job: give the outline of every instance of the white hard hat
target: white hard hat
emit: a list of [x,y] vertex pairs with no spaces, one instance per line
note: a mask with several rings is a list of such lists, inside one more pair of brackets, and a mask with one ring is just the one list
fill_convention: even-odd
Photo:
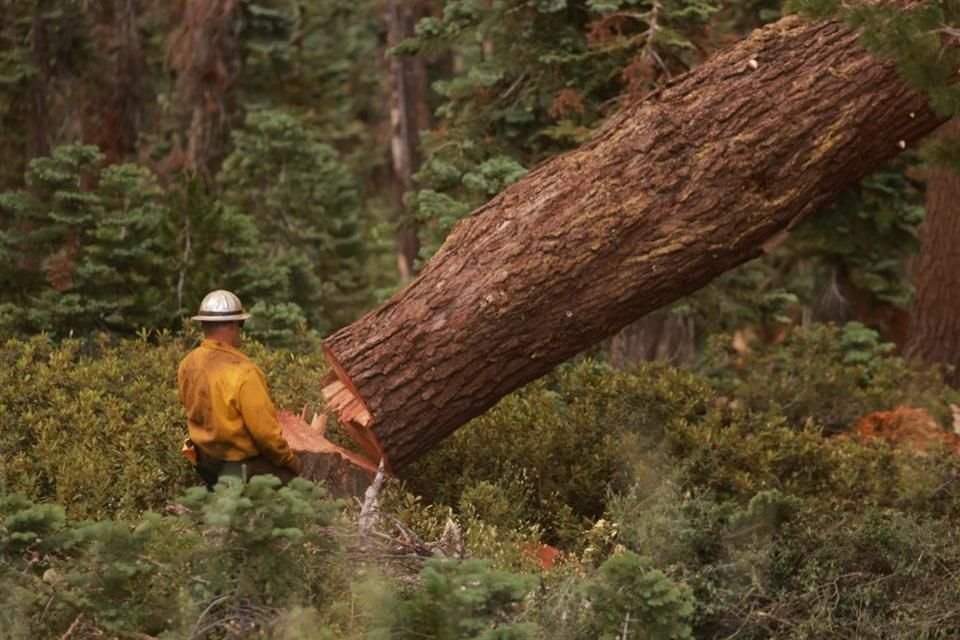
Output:
[[191,318],[192,320],[213,322],[224,321],[244,320],[250,317],[244,310],[240,300],[234,293],[226,290],[214,290],[204,297],[199,308],[199,313]]

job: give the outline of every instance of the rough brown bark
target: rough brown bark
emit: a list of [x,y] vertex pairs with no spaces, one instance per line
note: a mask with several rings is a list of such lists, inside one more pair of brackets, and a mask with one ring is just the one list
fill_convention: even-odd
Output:
[[137,0],[113,0],[98,6],[96,35],[98,51],[109,61],[108,76],[87,91],[92,94],[86,104],[83,137],[85,142],[98,146],[105,155],[108,163],[120,162],[128,158],[135,152],[143,118],[145,100],[143,78],[147,67],[137,23],[139,8]]
[[[425,101],[426,89],[426,71],[422,56],[389,56],[390,78],[391,155],[394,178],[394,206],[398,218],[404,209],[403,196],[414,189],[413,176],[420,167],[421,159],[419,130],[426,127]],[[421,13],[416,4],[408,1],[387,0],[385,10],[385,20],[387,25],[388,47],[393,47],[414,34],[414,27]],[[415,263],[420,246],[416,226],[401,225],[395,233],[398,270],[402,282],[407,283],[415,274]]]
[[625,108],[582,147],[547,161],[461,222],[416,280],[382,306],[326,339],[325,350],[335,372],[361,399],[372,418],[368,429],[378,446],[367,454],[383,454],[389,469],[397,472],[500,398],[639,317],[705,285],[716,276],[760,254],[764,246],[940,123],[922,96],[906,87],[891,64],[877,62],[856,43],[856,33],[838,22],[813,23],[792,16],[755,33],[653,97]]
[[32,159],[49,155],[50,151],[47,94],[46,88],[50,74],[47,25],[38,8],[33,15],[30,36],[30,60],[36,71],[30,87],[30,108],[28,112],[28,120],[26,150],[27,163]]
[[166,42],[168,63],[176,73],[176,99],[186,135],[186,141],[178,141],[168,162],[170,170],[192,169],[208,183],[212,181],[226,152],[232,122],[239,109],[236,93],[236,83],[241,65],[239,44],[232,30],[232,23],[239,6],[239,0],[176,0],[172,13],[176,26]]
[[[954,367],[945,377],[946,382],[954,388],[960,388],[960,266],[960,175],[948,167],[935,167],[927,174],[926,217],[921,230],[922,246],[917,265],[917,288],[910,319],[910,333],[905,354],[909,358],[932,364],[937,363]],[[954,118],[941,129],[940,136],[960,140],[960,118]]]

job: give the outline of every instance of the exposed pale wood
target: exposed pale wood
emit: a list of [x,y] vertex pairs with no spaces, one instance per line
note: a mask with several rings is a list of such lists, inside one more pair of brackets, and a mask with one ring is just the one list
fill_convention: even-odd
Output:
[[[328,420],[328,416],[325,412],[320,414],[314,414],[310,424],[311,429],[320,435],[325,437]],[[304,419],[302,415],[300,419]]]
[[[325,410],[335,414],[339,423],[350,437],[364,452],[367,457],[367,462],[372,465],[379,463],[382,457],[382,452],[375,438],[369,431],[369,426],[372,421],[372,417],[363,403],[356,395],[351,385],[342,383],[335,375],[326,377],[322,383],[321,395],[325,398]],[[327,424],[324,420],[324,429]]]
[[321,391],[325,401],[329,402],[339,391],[345,388],[344,384],[338,380],[330,383],[323,387]]
[[377,472],[377,465],[372,463],[364,456],[350,451],[327,440],[317,426],[323,419],[315,416],[312,424],[309,425],[295,414],[281,411],[277,414],[285,437],[300,459],[303,467],[303,477],[323,483],[334,497],[359,496],[369,484]]

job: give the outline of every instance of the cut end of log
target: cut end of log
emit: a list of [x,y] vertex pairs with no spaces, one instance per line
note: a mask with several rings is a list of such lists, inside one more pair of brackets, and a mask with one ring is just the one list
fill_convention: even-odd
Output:
[[385,455],[372,429],[374,418],[362,398],[333,354],[324,345],[324,354],[333,371],[322,382],[321,392],[325,402],[325,410],[333,414],[352,440],[357,444],[366,455],[368,463],[376,469],[381,460],[387,473],[392,475],[390,461]]
[[361,496],[376,474],[379,468],[364,457],[328,441],[324,434],[325,420],[323,415],[315,416],[309,425],[301,415],[282,411],[277,415],[286,440],[300,459],[303,467],[302,477],[315,481],[323,481],[334,498]]

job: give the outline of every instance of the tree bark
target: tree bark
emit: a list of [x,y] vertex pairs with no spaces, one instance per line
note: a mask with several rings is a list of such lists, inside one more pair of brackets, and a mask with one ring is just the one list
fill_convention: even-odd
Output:
[[[935,167],[927,174],[926,215],[921,232],[922,246],[918,259],[916,293],[911,312],[909,337],[905,354],[908,358],[931,364],[937,363],[953,367],[952,371],[945,372],[945,381],[954,388],[960,388],[960,316],[957,312],[960,307],[960,203],[960,176],[950,167]],[[941,129],[940,134],[943,138],[960,139],[960,118],[954,118]]]
[[509,393],[647,313],[701,287],[720,274],[755,257],[805,217],[941,123],[923,96],[904,85],[892,64],[879,62],[858,45],[856,33],[839,22],[812,22],[791,16],[758,32],[646,100],[627,106],[580,148],[548,160],[461,222],[415,281],[376,310],[326,339],[325,352],[334,372],[363,405],[365,419],[352,426],[369,457],[381,456],[394,474]]
[[82,138],[86,144],[94,144],[104,153],[107,163],[113,164],[129,159],[136,150],[145,108],[145,92],[143,79],[147,67],[137,23],[139,4],[137,0],[114,0],[96,6],[93,11],[96,22],[94,30],[98,53],[109,62],[100,70],[105,74],[99,83],[83,88],[88,97],[85,101],[82,122]]
[[[391,153],[394,178],[394,208],[398,222],[404,210],[403,196],[414,189],[413,176],[420,167],[421,159],[419,130],[426,127],[425,101],[426,87],[426,71],[422,56],[389,56],[390,95]],[[414,29],[420,13],[413,2],[397,0],[388,0],[386,4],[385,19],[387,25],[388,47],[393,47],[414,34]],[[402,283],[408,283],[415,274],[415,264],[420,246],[416,226],[400,223],[395,235],[398,271]]]
[[693,361],[696,356],[696,330],[694,318],[688,314],[658,312],[649,314],[627,325],[611,338],[607,347],[610,365],[617,369],[623,370],[643,362],[662,360],[676,366],[687,364]]
[[50,154],[47,92],[46,88],[50,77],[49,62],[49,49],[47,27],[40,8],[36,8],[33,16],[30,35],[30,60],[35,69],[35,76],[31,82],[26,147],[26,163],[35,158],[46,156]]
[[176,73],[176,100],[186,139],[185,143],[178,140],[168,162],[172,171],[184,168],[195,171],[209,186],[226,153],[232,122],[238,114],[239,106],[236,94],[236,83],[242,65],[240,47],[232,27],[240,0],[177,0],[173,5],[172,14],[176,24],[166,42],[168,64]]

